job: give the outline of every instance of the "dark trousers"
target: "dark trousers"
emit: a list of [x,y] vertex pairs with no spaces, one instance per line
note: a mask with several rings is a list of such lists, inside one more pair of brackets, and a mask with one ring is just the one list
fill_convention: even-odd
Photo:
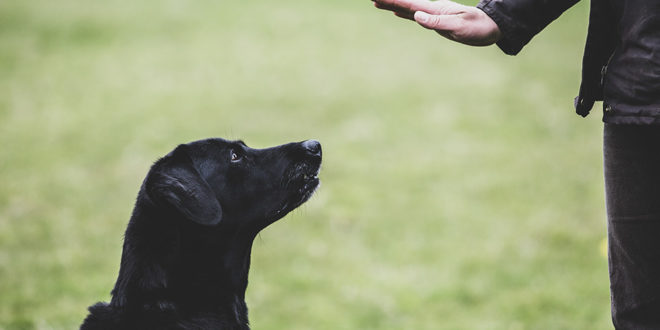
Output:
[[604,164],[606,199],[608,218],[609,271],[611,287],[611,302],[613,323],[617,329],[660,329],[660,126],[641,126],[604,124]]

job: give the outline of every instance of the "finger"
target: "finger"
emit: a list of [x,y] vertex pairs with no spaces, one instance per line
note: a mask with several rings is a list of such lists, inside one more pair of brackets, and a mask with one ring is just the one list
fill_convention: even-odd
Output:
[[381,4],[374,2],[375,7],[381,9],[391,11],[398,17],[410,20],[414,20],[413,15],[414,17],[414,12],[405,10],[401,10],[400,8],[387,5]]
[[404,10],[398,7],[390,6],[391,5],[383,4],[378,2],[374,2],[374,6],[377,8],[390,11],[397,12],[405,12],[411,14],[409,15],[413,15],[415,13],[412,11]]
[[391,8],[398,8],[392,11],[408,11],[412,12],[419,11],[433,12],[435,7],[434,7],[433,3],[427,0],[375,0],[376,4],[387,6]]
[[394,14],[398,17],[414,21],[414,14],[413,12],[409,12],[405,11],[407,12],[394,12]]
[[417,23],[426,28],[438,31],[454,33],[461,27],[461,19],[456,15],[431,15],[425,12],[421,11],[414,12],[414,19]]

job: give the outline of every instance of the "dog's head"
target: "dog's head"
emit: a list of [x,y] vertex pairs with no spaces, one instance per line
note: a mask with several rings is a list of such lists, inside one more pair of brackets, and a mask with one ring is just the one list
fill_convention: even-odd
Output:
[[321,146],[318,141],[312,140],[287,144],[265,149],[252,149],[241,141],[229,141],[221,139],[207,139],[180,145],[153,165],[144,183],[144,192],[152,202],[181,219],[203,226],[217,226],[243,229],[257,232],[285,215],[309,199],[319,184],[318,174],[321,162]]

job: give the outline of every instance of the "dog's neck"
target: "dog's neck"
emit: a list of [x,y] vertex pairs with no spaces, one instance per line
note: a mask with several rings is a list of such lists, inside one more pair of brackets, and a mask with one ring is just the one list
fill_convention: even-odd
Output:
[[137,205],[126,231],[119,275],[113,293],[111,305],[122,308],[159,309],[166,311],[170,309],[191,308],[190,313],[201,312],[216,314],[239,327],[247,327],[248,322],[245,296],[248,280],[252,244],[256,234],[231,228],[214,227],[210,228],[203,228],[198,225],[188,223],[169,214],[165,214],[150,205]]

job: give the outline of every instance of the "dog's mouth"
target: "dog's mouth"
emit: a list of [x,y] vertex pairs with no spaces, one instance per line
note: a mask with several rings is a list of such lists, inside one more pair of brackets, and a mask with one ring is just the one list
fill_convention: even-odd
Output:
[[319,186],[320,184],[319,174],[320,170],[320,164],[314,165],[306,163],[301,163],[294,166],[285,177],[284,187],[289,191],[288,197],[281,206],[274,212],[274,217],[281,217],[309,200]]
[[320,180],[318,176],[320,168],[312,175],[307,174],[303,175],[303,183],[302,187],[298,191],[298,195],[301,196],[300,201],[295,207],[296,207],[307,201],[314,193],[320,184]]

